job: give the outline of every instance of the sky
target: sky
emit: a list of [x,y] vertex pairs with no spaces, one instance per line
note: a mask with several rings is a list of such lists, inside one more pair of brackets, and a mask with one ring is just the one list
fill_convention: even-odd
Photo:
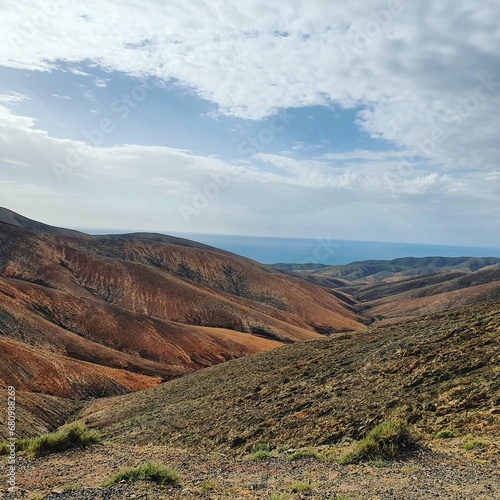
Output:
[[338,0],[168,0],[77,1],[35,0],[4,0],[0,5],[0,205],[29,217],[63,227],[311,238],[500,247],[500,3],[496,0]]

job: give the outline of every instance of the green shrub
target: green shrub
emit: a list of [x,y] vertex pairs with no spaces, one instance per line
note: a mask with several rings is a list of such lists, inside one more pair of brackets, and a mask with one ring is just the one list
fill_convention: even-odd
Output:
[[249,458],[253,460],[263,460],[267,459],[271,457],[271,453],[268,451],[263,450],[259,450],[254,452],[249,455]]
[[160,485],[167,485],[178,486],[179,482],[180,476],[178,471],[169,467],[153,462],[148,462],[136,468],[127,468],[123,469],[117,473],[108,481],[103,486],[109,486],[124,481],[128,482],[141,481],[148,481],[156,483]]
[[26,440],[24,440],[23,447],[32,457],[37,457],[70,449],[85,447],[100,441],[100,436],[98,432],[87,428],[82,422],[74,422],[63,426],[55,432],[46,434]]
[[[30,439],[20,439],[15,441],[15,447],[16,451],[22,451],[26,450],[30,441]],[[3,442],[1,443],[0,444],[0,456],[5,455],[9,455],[10,453],[10,442]]]
[[297,493],[301,492],[310,491],[314,488],[314,484],[310,482],[305,483],[303,482],[295,482],[297,483],[293,483],[290,487],[290,491],[293,493]]
[[269,497],[269,500],[289,500],[289,495],[282,493],[271,493]]
[[397,458],[399,455],[415,447],[415,441],[411,435],[408,427],[406,423],[400,420],[381,423],[367,434],[365,438],[357,442],[352,450],[346,453],[339,458],[339,464],[345,464],[356,463],[362,461],[369,461],[390,460]]
[[217,481],[213,480],[209,480],[201,483],[200,488],[202,492],[206,492],[216,490],[219,488],[219,484]]
[[[81,422],[74,422],[63,426],[55,432],[43,434],[37,437],[16,440],[16,451],[26,451],[30,456],[37,457],[74,448],[85,447],[100,441],[100,436],[97,431],[89,429]],[[0,443],[0,455],[6,455],[10,453],[9,443]]]
[[5,455],[9,455],[10,453],[10,446],[8,442],[1,442],[0,445],[0,456]]
[[257,443],[259,444],[254,445],[252,449],[253,454],[254,453],[260,451],[264,451],[269,452],[270,450],[269,445],[265,443]]
[[456,437],[452,430],[441,430],[443,431],[439,431],[435,436],[436,439],[448,439]]
[[271,455],[269,445],[264,443],[261,443],[254,445],[249,456],[250,459],[255,460],[264,460],[270,458]]
[[469,451],[477,449],[483,449],[488,447],[489,443],[488,442],[476,439],[472,439],[467,442],[466,442],[464,446],[465,450]]

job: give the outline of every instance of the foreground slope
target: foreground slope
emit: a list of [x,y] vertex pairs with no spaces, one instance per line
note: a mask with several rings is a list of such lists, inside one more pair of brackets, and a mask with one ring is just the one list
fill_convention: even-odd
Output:
[[281,274],[250,260],[188,240],[153,234],[93,236],[71,230],[56,228],[28,219],[5,209],[0,209],[0,360],[5,367],[0,375],[0,386],[14,385],[19,390],[75,399],[85,399],[129,392],[154,386],[161,382],[207,366],[288,343],[319,338],[320,332],[353,330],[361,327],[360,319],[351,306],[321,288]]
[[499,435],[500,429],[500,300],[361,332],[338,334],[317,341],[291,345],[213,367],[141,392],[93,402],[80,414],[85,420],[119,442],[158,443],[241,450],[263,442],[276,446],[313,445],[336,442],[347,436],[357,438],[382,420],[395,417],[405,418],[418,429],[431,434],[448,427],[458,432],[479,432]]

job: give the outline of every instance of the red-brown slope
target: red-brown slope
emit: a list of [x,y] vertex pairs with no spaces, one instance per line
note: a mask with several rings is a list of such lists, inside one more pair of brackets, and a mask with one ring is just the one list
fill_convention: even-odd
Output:
[[4,348],[2,361],[9,365],[0,383],[7,385],[13,380],[21,389],[55,395],[83,398],[112,394],[144,388],[203,367],[291,342],[318,338],[317,330],[352,330],[360,327],[359,317],[344,303],[325,290],[273,271],[250,260],[194,242],[158,235],[91,236],[76,232],[48,227],[4,210],[0,209],[0,340]]
[[68,294],[42,286],[17,280],[0,278],[0,327],[2,351],[0,358],[4,367],[0,381],[0,385],[14,385],[20,389],[60,396],[85,398],[121,393],[125,391],[143,389],[202,367],[281,345],[279,342],[227,330],[178,324],[125,310],[99,301],[93,297],[76,299]]

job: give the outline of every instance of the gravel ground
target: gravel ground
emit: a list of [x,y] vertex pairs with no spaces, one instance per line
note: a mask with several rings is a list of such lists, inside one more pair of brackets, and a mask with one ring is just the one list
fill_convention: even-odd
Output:
[[[285,498],[337,499],[378,499],[389,500],[434,499],[500,499],[500,463],[497,443],[492,443],[487,451],[471,453],[463,452],[463,439],[450,442],[434,442],[425,450],[403,460],[382,467],[371,464],[341,466],[332,462],[324,462],[313,459],[290,460],[285,452],[275,458],[258,461],[221,454],[204,455],[189,451],[156,446],[126,447],[111,444],[94,446],[90,449],[72,451],[33,460],[19,453],[17,468],[17,492],[13,496],[7,492],[6,475],[7,466],[5,456],[0,460],[0,468],[4,479],[0,492],[3,498],[56,499],[201,499],[236,498],[269,499],[273,493],[280,493]],[[123,483],[105,488],[98,486],[123,467],[137,466],[149,460],[154,460],[177,469],[181,473],[180,487],[161,487],[147,482]],[[295,483],[311,484],[311,490],[293,493]]]

